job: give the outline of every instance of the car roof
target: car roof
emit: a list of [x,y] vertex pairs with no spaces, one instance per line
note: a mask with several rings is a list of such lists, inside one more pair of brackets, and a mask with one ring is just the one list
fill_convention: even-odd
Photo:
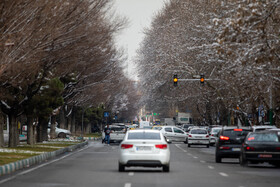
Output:
[[203,130],[207,132],[208,132],[207,129],[203,128],[193,128],[191,129],[190,130],[190,131],[197,130]]
[[270,131],[266,130],[264,131],[260,131],[250,132],[250,134],[262,134],[275,133],[277,134],[277,131]]
[[133,132],[131,133],[136,132],[154,132],[161,133],[157,130],[151,129],[141,129],[137,128],[139,129],[133,129],[129,131],[130,133]]
[[265,125],[261,125],[259,126],[253,126],[251,127],[255,129],[262,128],[267,128],[276,129],[276,126]]
[[238,129],[251,130],[252,129],[251,126],[240,126],[242,127],[236,126],[224,126],[221,128],[225,130]]

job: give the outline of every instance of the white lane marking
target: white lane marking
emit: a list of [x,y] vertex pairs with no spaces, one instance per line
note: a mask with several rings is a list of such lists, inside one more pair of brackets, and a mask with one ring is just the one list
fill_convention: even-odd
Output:
[[225,173],[221,172],[219,174],[222,176],[227,177],[229,176]]
[[214,169],[214,167],[212,166],[208,166],[209,169]]
[[134,172],[129,172],[128,175],[130,176],[134,176]]
[[187,151],[180,147],[179,144],[175,144],[175,146],[184,152],[188,152]]
[[14,176],[8,178],[0,181],[0,184],[2,184],[11,180],[17,177],[18,176],[23,175],[38,169],[45,166],[58,161],[70,156],[77,153],[89,148],[89,146],[86,147],[77,151],[64,156],[59,158],[46,163],[42,164],[38,166],[27,170],[19,173]]
[[192,158],[197,159],[199,158],[195,156]]
[[192,156],[192,154],[188,153],[189,156]]
[[203,160],[199,161],[202,163],[206,163],[207,162]]
[[131,187],[131,183],[125,183],[124,187]]

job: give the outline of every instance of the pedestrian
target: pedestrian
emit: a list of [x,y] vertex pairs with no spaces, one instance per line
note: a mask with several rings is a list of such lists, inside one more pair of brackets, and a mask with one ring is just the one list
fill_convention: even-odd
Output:
[[105,140],[104,140],[106,144],[106,140],[108,145],[110,144],[110,136],[111,130],[108,124],[107,123],[107,128],[106,126],[104,130],[105,136]]

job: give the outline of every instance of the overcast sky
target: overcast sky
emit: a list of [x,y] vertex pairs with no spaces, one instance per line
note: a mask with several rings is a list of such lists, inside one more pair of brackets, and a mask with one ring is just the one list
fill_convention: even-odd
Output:
[[121,16],[126,16],[129,20],[129,24],[127,28],[117,37],[117,44],[127,50],[129,59],[128,61],[129,65],[130,72],[134,66],[130,63],[132,58],[136,55],[136,51],[139,47],[139,45],[143,38],[143,31],[145,27],[149,27],[152,19],[157,12],[163,7],[165,0],[115,0],[115,9],[117,14]]

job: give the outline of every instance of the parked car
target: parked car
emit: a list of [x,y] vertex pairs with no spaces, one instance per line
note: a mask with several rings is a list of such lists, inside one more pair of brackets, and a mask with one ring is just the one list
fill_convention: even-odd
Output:
[[178,142],[182,142],[187,143],[188,141],[188,136],[186,132],[185,132],[181,129],[177,127],[173,126],[162,126],[162,129],[160,131],[169,143],[170,143],[174,141]]
[[215,128],[211,128],[211,130],[209,134],[210,138],[210,145],[212,145],[216,144],[216,143],[218,140],[218,134],[222,128],[223,127],[213,127]]
[[268,131],[262,131],[260,132],[253,132],[248,134],[243,144],[241,149],[240,160],[240,165],[245,166],[249,165],[248,164],[248,163],[252,163],[257,164],[255,163],[269,162],[269,163],[277,166],[280,167],[280,143],[279,139],[280,139],[277,133],[278,132]]
[[[124,139],[127,129],[128,128],[124,125],[110,125],[109,128],[111,129],[110,138],[110,142],[115,142],[119,143],[120,142]],[[105,137],[105,133],[103,132],[102,132],[102,139],[103,141]]]
[[189,130],[188,141],[188,147],[190,147],[192,145],[206,145],[208,149],[209,147],[210,142],[209,137],[209,135],[206,129],[196,128]]
[[[55,128],[55,133],[57,138],[65,138],[71,135],[71,132],[68,130],[56,127]],[[49,126],[48,128],[48,134],[50,134],[50,132],[51,128]]]
[[249,132],[253,132],[251,127],[241,127],[231,126],[227,126],[222,128],[218,135],[220,137],[219,138],[216,144],[215,159],[217,163],[221,163],[222,158],[239,158],[242,144],[246,136]]
[[125,167],[139,166],[140,167],[162,167],[164,172],[169,172],[170,168],[170,153],[169,146],[161,132],[157,130],[139,129],[134,129],[136,130],[131,130],[127,132],[124,139],[120,145],[119,168],[119,172],[125,171]]

